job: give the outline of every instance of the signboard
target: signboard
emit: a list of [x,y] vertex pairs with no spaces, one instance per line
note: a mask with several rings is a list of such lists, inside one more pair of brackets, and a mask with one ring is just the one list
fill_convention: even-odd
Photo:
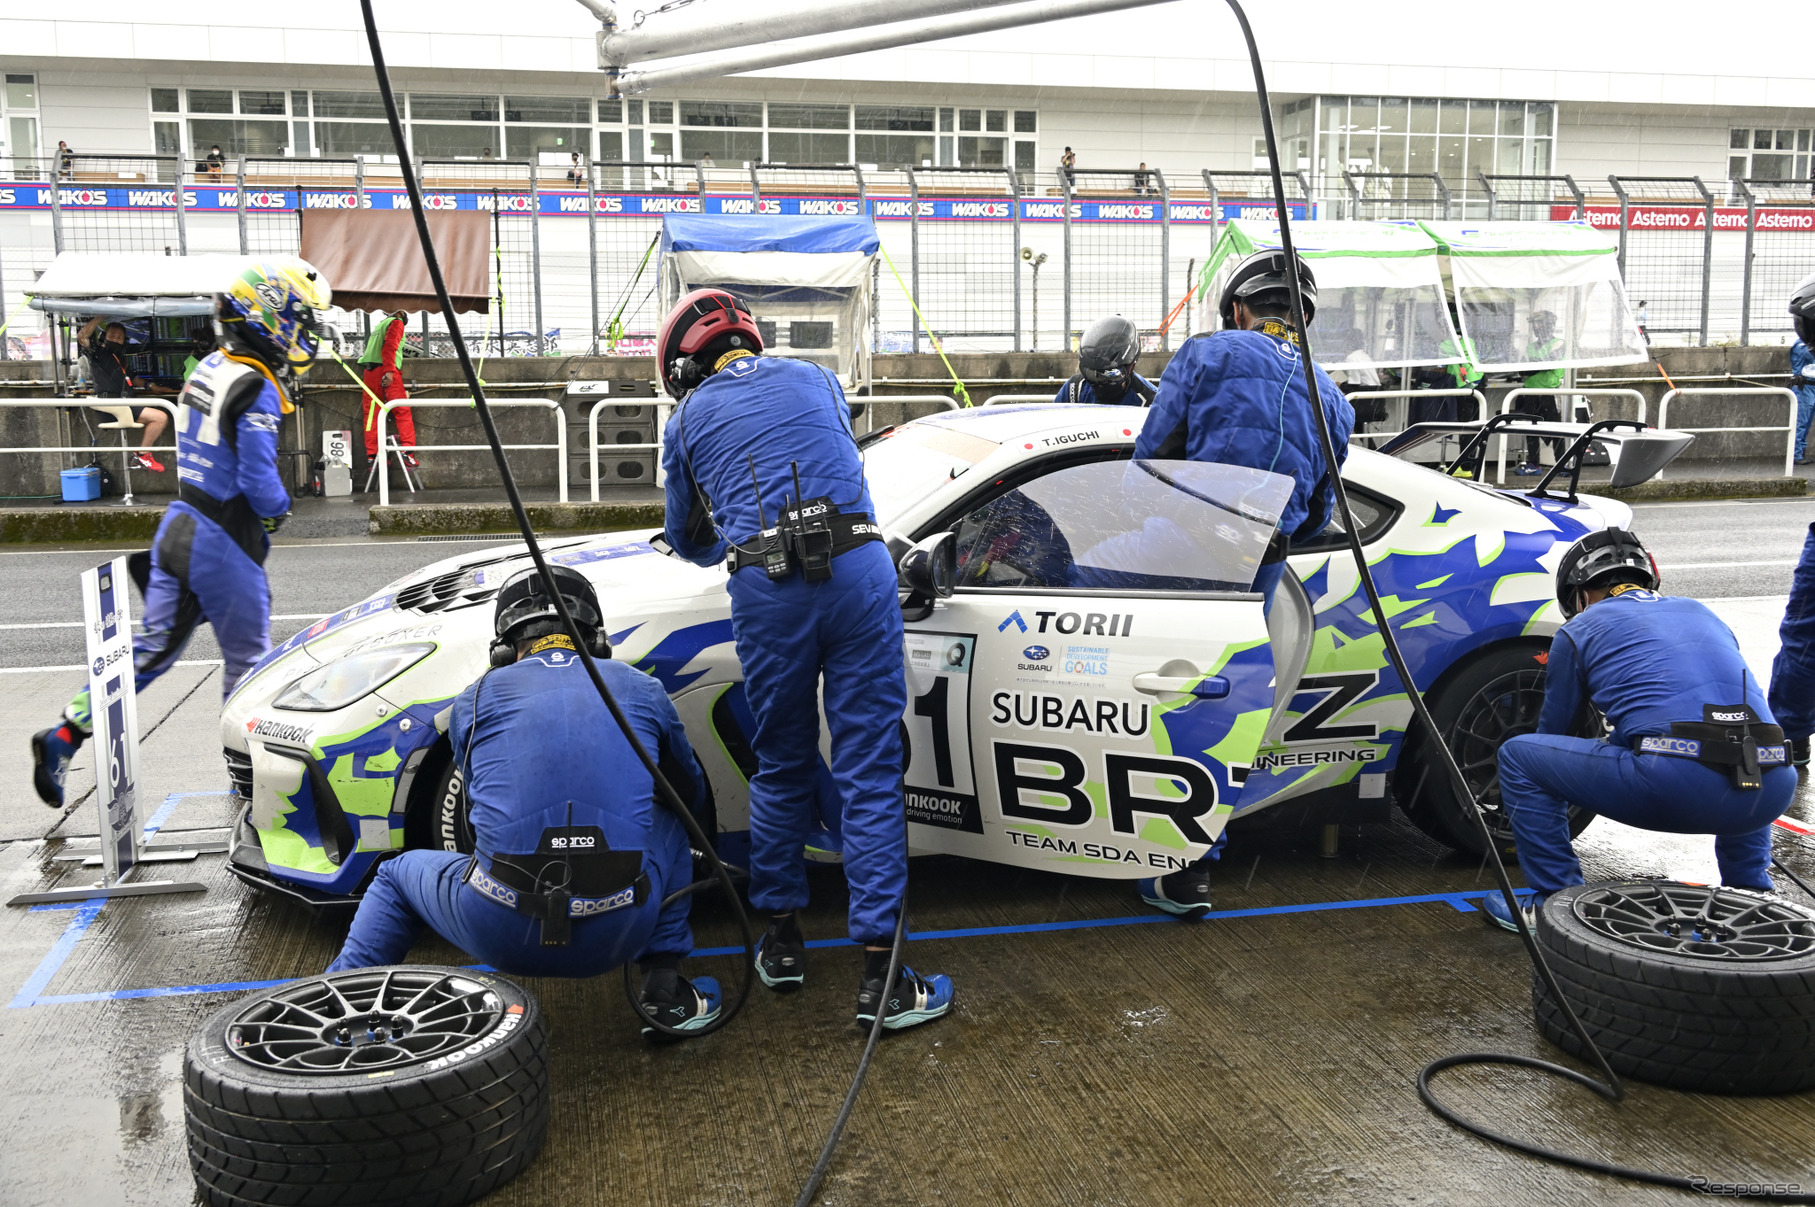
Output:
[[[1697,202],[1679,205],[1635,204],[1629,207],[1630,229],[1637,231],[1668,231],[1701,232],[1706,228],[1707,209]],[[1768,231],[1815,231],[1815,207],[1761,207],[1756,210],[1757,229]],[[1714,211],[1715,231],[1745,232],[1748,211],[1743,207],[1717,206]],[[1622,212],[1619,206],[1586,206],[1586,218],[1594,228],[1618,231]],[[1552,221],[1564,221],[1574,217],[1574,205],[1559,205],[1552,208]]]
[[138,769],[137,724],[129,582],[125,555],[81,574],[87,650],[100,837],[106,884],[116,883],[137,862],[137,840],[143,821],[138,815],[135,786]]
[[322,431],[323,461],[325,465],[351,466],[350,442],[352,434],[348,431]]

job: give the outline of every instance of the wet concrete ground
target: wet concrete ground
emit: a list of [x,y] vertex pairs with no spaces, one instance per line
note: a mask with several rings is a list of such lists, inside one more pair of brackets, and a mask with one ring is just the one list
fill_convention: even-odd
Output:
[[[1666,1202],[1682,1196],[1552,1168],[1460,1135],[1424,1111],[1411,1083],[1422,1064],[1453,1051],[1487,1048],[1557,1058],[1531,1029],[1528,969],[1515,937],[1487,930],[1468,902],[1490,879],[1402,823],[1346,835],[1338,859],[1319,859],[1314,834],[1251,836],[1232,844],[1218,877],[1219,917],[1197,926],[1148,916],[1127,886],[932,858],[913,865],[910,961],[958,983],[953,1017],[885,1040],[822,1201],[1013,1204]],[[316,973],[336,952],[345,921],[316,917],[239,885],[216,855],[167,873],[207,884],[206,893],[75,908],[0,911],[0,1050],[9,1092],[0,1098],[0,1200],[8,1204],[190,1203],[193,1193],[183,1148],[179,1051],[202,1017],[234,996],[218,986]],[[766,1204],[791,1202],[853,1072],[863,1037],[850,1020],[857,956],[842,945],[810,952],[807,989],[787,998],[760,989],[729,1033],[668,1049],[643,1044],[616,979],[529,982],[552,1018],[554,1111],[549,1142],[533,1168],[488,1203]],[[1806,1181],[1815,1095],[1761,1101],[1703,1098],[1637,1086],[1622,1107],[1511,1070],[1447,1074],[1447,1098],[1503,1128],[1615,1160],[1730,1181]],[[1709,599],[1735,628],[1754,667],[1766,673],[1792,565],[1815,507],[1805,503],[1646,506],[1636,520],[1665,568],[1666,589]],[[50,720],[80,674],[81,653],[79,629],[0,628],[0,841],[0,898],[83,875],[49,859],[72,836],[94,833],[92,800],[61,822],[29,793],[23,739]],[[160,842],[230,819],[215,735],[220,671],[204,642],[141,698],[142,792],[169,805]],[[283,547],[272,556],[277,637],[459,545],[335,542]],[[1578,844],[1592,873],[1715,877],[1709,839],[1649,835],[1597,820]],[[99,559],[89,552],[0,555],[0,625],[66,623],[75,602],[74,571]],[[845,894],[835,870],[820,872],[808,936],[837,942]],[[702,947],[734,941],[722,902],[695,911]],[[1779,856],[1806,877],[1815,876],[1815,845],[1783,832]],[[732,982],[740,961],[710,956],[691,966]],[[468,962],[437,941],[416,949],[423,962]],[[72,779],[72,801],[93,784],[84,758]],[[1815,823],[1815,802],[1805,790],[1791,815]]]

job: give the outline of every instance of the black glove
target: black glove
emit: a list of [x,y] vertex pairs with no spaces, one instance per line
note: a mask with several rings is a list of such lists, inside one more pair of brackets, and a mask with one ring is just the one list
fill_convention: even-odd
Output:
[[260,521],[265,531],[268,536],[276,534],[291,514],[287,512],[278,516],[262,517]]

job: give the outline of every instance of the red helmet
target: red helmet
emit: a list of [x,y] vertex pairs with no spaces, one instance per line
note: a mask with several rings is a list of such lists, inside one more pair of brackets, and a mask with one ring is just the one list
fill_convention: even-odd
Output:
[[695,359],[696,355],[724,337],[730,336],[732,347],[744,340],[752,352],[761,352],[764,345],[755,320],[745,303],[724,289],[699,289],[682,298],[663,321],[657,339],[658,365],[663,387],[672,396],[678,398],[710,374],[710,368]]

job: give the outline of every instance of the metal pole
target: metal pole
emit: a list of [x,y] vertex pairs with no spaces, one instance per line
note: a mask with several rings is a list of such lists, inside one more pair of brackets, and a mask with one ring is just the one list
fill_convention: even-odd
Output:
[[1496,207],[1497,199],[1496,192],[1485,174],[1478,170],[1477,177],[1487,197],[1489,209],[1488,220],[1492,221],[1497,219]]
[[1212,219],[1212,243],[1213,247],[1220,233],[1222,222],[1220,195],[1210,170],[1203,169],[1200,173],[1206,188]]
[[753,213],[760,212],[760,184],[756,162],[752,161],[749,168],[750,174],[752,209]]
[[1630,198],[1617,176],[1610,175],[1608,179],[1615,192],[1620,204],[1620,221],[1617,252],[1617,262],[1623,284],[1626,284],[1626,259],[1628,236],[1630,228]]
[[880,273],[881,263],[880,259],[872,259],[871,319],[872,333],[872,353],[879,353],[881,340],[880,291]]
[[[591,311],[591,336],[589,342],[589,355],[599,356],[600,312],[600,302],[598,286],[598,259],[595,194],[595,165],[589,162],[586,167],[589,267],[589,291]],[[597,484],[595,475],[595,491]]]
[[1069,351],[1071,346],[1072,306],[1072,275],[1073,271],[1071,214],[1073,201],[1072,176],[1062,168],[1059,174],[1062,187],[1063,259],[1062,320],[1061,351]]
[[0,254],[0,360],[10,359],[6,338],[4,333],[9,324],[7,319],[4,284],[4,257]]
[[236,214],[239,252],[242,256],[249,254],[246,206],[246,159],[243,155],[238,158],[238,165],[236,177]]
[[1562,178],[1573,196],[1576,206],[1574,220],[1581,221],[1587,219],[1585,195],[1571,175],[1565,174]]
[[356,201],[359,209],[363,210],[366,206],[364,187],[364,166],[363,155],[355,155],[354,160],[354,186]]
[[916,171],[911,165],[907,171],[910,190],[910,233],[911,237],[910,274],[912,289],[911,309],[913,317],[911,351],[917,355],[919,351],[921,326],[919,318],[918,302],[920,294],[920,254],[918,193]]
[[1159,183],[1161,232],[1161,295],[1160,322],[1161,326],[1160,343],[1161,351],[1168,351],[1170,347],[1169,328],[1166,324],[1166,318],[1170,311],[1170,253],[1169,188],[1161,170],[1153,169],[1152,174]]
[[533,346],[538,356],[549,354],[545,345],[546,331],[544,323],[542,271],[539,234],[540,199],[538,183],[538,164],[532,159],[529,164],[529,192],[532,205],[531,212],[533,302],[535,328]]
[[1187,297],[1185,301],[1185,338],[1190,338],[1194,333],[1194,316],[1196,291],[1195,274],[1195,268],[1196,258],[1188,258],[1187,271]]
[[60,165],[53,157],[49,191],[54,251],[60,255],[64,249],[64,238],[61,220],[60,204],[61,181],[57,170]]
[[1709,337],[1712,254],[1715,222],[1714,197],[1698,175],[1691,178],[1702,195],[1705,213],[1704,243],[1701,279],[1701,295],[1699,333],[1699,346],[1707,346]]
[[1011,268],[1013,276],[1013,337],[1012,350],[1017,353],[1022,351],[1022,281],[1020,276],[1021,222],[1022,208],[1018,176],[1013,168],[1005,168],[1010,190],[1012,222],[1013,226],[1011,253]]
[[179,255],[187,256],[186,219],[186,192],[184,182],[184,159],[178,158],[176,165],[176,181],[173,193],[178,241]]
[[626,28],[621,25],[601,35],[599,49],[601,62],[622,66],[633,62],[693,54],[879,25],[915,18],[924,18],[1007,4],[1016,0],[848,0],[836,6],[816,4],[771,5],[762,10],[725,14],[709,21],[687,21],[685,17]]
[[1740,324],[1740,342],[1742,346],[1749,344],[1754,258],[1754,245],[1756,229],[1757,206],[1756,197],[1743,180],[1732,182],[1741,190],[1746,202],[1747,212],[1743,255]]
[[1452,195],[1450,190],[1439,173],[1431,173],[1432,181],[1440,195],[1443,211],[1443,217],[1445,221],[1451,220],[1452,212]]

